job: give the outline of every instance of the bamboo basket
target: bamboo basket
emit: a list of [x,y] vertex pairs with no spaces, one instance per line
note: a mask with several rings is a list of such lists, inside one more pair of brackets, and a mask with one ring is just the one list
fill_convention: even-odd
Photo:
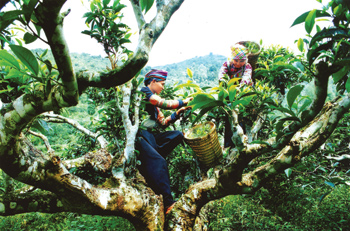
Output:
[[[186,132],[184,136],[185,141],[192,149],[196,154],[201,164],[205,165],[207,167],[211,167],[218,163],[222,158],[222,149],[219,143],[218,137],[215,124],[212,122],[207,122],[203,124],[199,124],[195,126]],[[211,127],[211,128],[209,133],[201,137],[191,138],[190,139],[190,135],[193,131],[193,130],[199,126],[202,126],[209,123]]]
[[[247,55],[249,64],[252,66],[253,71],[255,70],[260,52],[261,49],[259,44],[255,42],[251,41],[241,41],[236,43],[239,44],[249,49],[250,51]],[[257,51],[255,52],[251,52],[251,49]]]

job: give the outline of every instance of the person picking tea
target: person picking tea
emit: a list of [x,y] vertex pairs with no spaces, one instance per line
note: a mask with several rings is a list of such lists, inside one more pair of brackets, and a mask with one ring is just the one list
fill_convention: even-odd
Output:
[[[222,66],[219,72],[219,82],[225,80],[225,77],[230,79],[235,78],[241,78],[239,87],[246,85],[253,85],[252,76],[252,68],[248,61],[247,55],[248,53],[248,49],[240,44],[236,44],[230,47],[231,51],[231,55],[228,59]],[[230,123],[228,117],[225,117],[224,146],[224,148],[233,147],[234,145],[231,138],[233,134]],[[245,130],[245,125],[242,118],[239,119],[241,127]]]
[[234,45],[230,47],[231,51],[231,56],[227,59],[229,60],[225,61],[221,68],[219,72],[219,81],[223,80],[225,75],[226,75],[230,78],[228,79],[237,78],[241,78],[240,85],[251,85],[253,84],[252,79],[252,68],[250,64],[249,65],[247,57],[248,49],[242,45],[236,44]]
[[[145,75],[144,84],[145,85],[141,90],[145,95],[146,107],[145,109],[150,117],[147,121],[147,130],[139,130],[139,140],[136,147],[139,151],[139,158],[141,161],[140,171],[156,194],[160,194],[163,196],[164,206],[167,214],[175,204],[171,193],[169,175],[167,164],[164,158],[179,144],[183,141],[184,137],[182,132],[178,131],[170,131],[158,132],[156,128],[164,128],[173,123],[181,117],[183,113],[188,107],[184,107],[192,100],[192,97],[182,100],[167,100],[158,96],[164,88],[165,82],[168,74],[166,71],[153,69]],[[162,109],[178,109],[169,116],[165,118],[161,110]]]

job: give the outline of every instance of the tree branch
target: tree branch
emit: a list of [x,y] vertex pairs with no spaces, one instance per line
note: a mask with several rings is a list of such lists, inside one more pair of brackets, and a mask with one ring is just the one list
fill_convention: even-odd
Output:
[[237,185],[240,185],[240,191],[246,193],[250,193],[254,192],[260,188],[264,182],[275,175],[292,166],[302,158],[302,157],[311,153],[318,148],[321,144],[325,142],[335,129],[339,121],[342,117],[350,108],[350,101],[349,94],[339,102],[327,103],[323,108],[322,112],[306,127],[297,132],[293,137],[288,145],[274,158],[270,162],[243,176],[242,181]]
[[104,148],[106,147],[108,143],[106,139],[102,136],[99,135],[99,133],[96,133],[92,132],[84,127],[76,121],[72,119],[67,118],[60,115],[48,113],[44,113],[40,116],[42,117],[48,122],[62,123],[66,123],[72,126],[78,130],[91,137],[97,140],[102,148]]
[[54,213],[68,211],[66,207],[63,206],[62,202],[58,199],[56,195],[50,192],[39,190],[23,193],[16,193],[8,194],[4,197],[0,199],[0,216],[8,216],[23,213],[33,212]]
[[42,139],[43,140],[46,147],[48,151],[48,153],[54,153],[54,151],[51,146],[47,137],[40,133],[35,132],[31,130],[30,130],[27,132]]
[[135,104],[134,125],[129,116],[130,103],[131,95],[131,91],[133,87],[130,81],[121,87],[121,91],[123,99],[120,105],[118,102],[118,107],[122,114],[122,118],[126,134],[126,142],[124,150],[123,155],[115,164],[114,169],[112,172],[114,177],[120,179],[125,177],[124,173],[126,165],[135,165],[136,159],[135,150],[135,146],[136,136],[138,131],[139,125],[139,108],[141,101],[141,97],[139,93],[135,97]]
[[350,155],[346,154],[343,155],[335,157],[330,156],[326,156],[327,159],[332,159],[338,161],[342,161],[348,159],[350,159]]
[[130,0],[130,1],[132,5],[135,17],[138,24],[138,28],[141,29],[146,22],[144,18],[144,16],[142,12],[139,0]]
[[68,46],[64,37],[63,32],[63,24],[64,18],[68,13],[59,14],[61,9],[66,0],[43,0],[41,4],[37,8],[35,11],[38,20],[38,24],[42,27],[48,40],[51,50],[58,68],[60,72],[60,78],[63,84],[62,93],[62,98],[59,102],[66,106],[71,106],[77,104],[79,95],[77,81],[73,70],[72,63],[69,51]]

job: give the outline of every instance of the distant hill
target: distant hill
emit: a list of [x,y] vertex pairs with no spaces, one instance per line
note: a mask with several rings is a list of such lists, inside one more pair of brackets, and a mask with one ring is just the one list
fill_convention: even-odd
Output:
[[[106,70],[107,65],[109,68],[110,64],[110,63],[108,59],[101,56],[93,56],[89,54],[85,53],[71,53],[71,57],[74,70],[77,71],[84,70],[88,70],[93,72],[97,72]],[[32,49],[31,51],[35,54],[42,54],[45,50],[46,49],[42,49],[38,48],[39,49]],[[52,51],[48,51],[46,57],[45,55],[45,59],[47,59],[53,62],[53,56],[51,52]]]
[[152,68],[160,69],[168,71],[169,79],[167,80],[167,84],[182,83],[187,82],[189,79],[187,75],[187,68],[191,69],[193,73],[193,81],[201,86],[205,86],[215,84],[217,84],[218,80],[218,74],[222,64],[226,61],[227,57],[220,55],[215,55],[211,53],[209,55],[197,57],[192,58],[181,62],[160,66],[155,66],[153,67],[147,66],[142,70],[141,74],[143,75],[147,73]]
[[[143,75],[153,68],[160,69],[168,71],[169,79],[167,80],[167,84],[179,84],[187,82],[189,79],[187,75],[187,68],[191,69],[193,73],[193,81],[202,86],[206,86],[214,84],[217,84],[218,74],[219,70],[226,59],[226,57],[221,55],[215,55],[211,53],[208,55],[199,57],[195,57],[181,62],[160,66],[147,66],[141,71],[141,75]],[[94,72],[106,71],[106,67],[110,66],[109,60],[107,58],[100,56],[93,56],[89,54],[85,53],[72,53],[71,55],[74,71],[84,70],[88,70]],[[44,49],[35,49],[31,51],[35,54],[42,54],[44,51]],[[53,57],[50,51],[47,54],[46,58],[53,62]]]

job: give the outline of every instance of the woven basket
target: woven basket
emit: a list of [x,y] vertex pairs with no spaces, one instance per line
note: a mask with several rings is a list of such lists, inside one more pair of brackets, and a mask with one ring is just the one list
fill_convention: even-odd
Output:
[[[184,136],[185,140],[185,141],[192,149],[196,154],[201,164],[205,165],[207,167],[211,167],[218,163],[222,158],[222,149],[219,143],[215,124],[212,122],[207,122],[203,124],[199,124],[195,126],[186,132]],[[190,139],[190,135],[193,131],[193,130],[199,126],[202,126],[209,123],[211,128],[209,133],[201,137],[191,138]]]
[[261,49],[259,44],[255,42],[251,41],[241,41],[236,43],[244,46],[249,49],[255,50],[257,52],[249,52],[247,55],[249,64],[252,66],[253,72],[256,67],[257,61],[260,54],[260,49]]

